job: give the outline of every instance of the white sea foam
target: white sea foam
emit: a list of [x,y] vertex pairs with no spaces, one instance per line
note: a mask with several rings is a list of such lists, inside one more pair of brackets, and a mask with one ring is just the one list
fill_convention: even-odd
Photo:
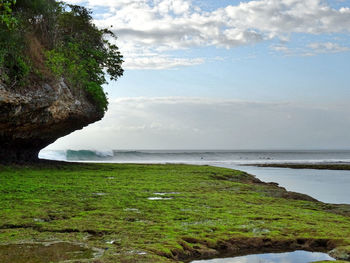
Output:
[[41,159],[54,160],[63,161],[67,161],[66,151],[64,150],[42,150],[41,152],[40,150],[39,157]]

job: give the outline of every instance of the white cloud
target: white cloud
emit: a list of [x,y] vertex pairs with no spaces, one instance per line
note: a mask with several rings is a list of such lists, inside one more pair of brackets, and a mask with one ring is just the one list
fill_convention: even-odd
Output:
[[191,59],[181,58],[175,58],[163,55],[149,56],[142,54],[134,56],[129,56],[129,59],[122,65],[126,68],[131,69],[152,69],[154,70],[175,68],[183,66],[191,66],[204,63],[204,59],[200,58]]
[[345,46],[342,46],[337,43],[327,42],[316,42],[308,45],[308,47],[314,51],[316,53],[335,53],[349,51],[350,48]]
[[233,100],[201,98],[168,97],[152,98],[142,97],[138,98],[122,98],[112,101],[108,112],[103,120],[75,133],[60,139],[49,148],[64,149],[97,149],[101,150],[112,149],[226,149],[273,148],[342,148],[350,146],[350,134],[346,131],[350,129],[350,113],[347,106],[342,107],[329,105],[325,106],[299,105],[288,103],[270,103],[237,101]]
[[272,45],[271,48],[272,50],[285,53],[285,54],[289,54],[292,53],[291,49],[287,46],[284,44],[279,44],[277,45]]
[[294,47],[292,48],[287,45],[287,43],[274,45],[270,46],[271,49],[275,51],[284,53],[285,55],[292,56],[314,56],[318,54],[333,53],[346,52],[350,50],[350,47],[341,45],[335,42],[312,42],[314,43],[310,43],[303,47]]
[[[335,9],[331,7],[324,0],[261,0],[242,2],[236,5],[231,5],[211,11],[205,11],[188,0],[121,0],[117,1],[111,0],[88,0],[80,2],[88,3],[88,6],[95,8],[100,7],[108,7],[108,13],[104,18],[96,21],[99,26],[108,27],[112,25],[119,37],[119,44],[127,62],[126,65],[134,65],[128,55],[142,49],[163,54],[164,50],[176,50],[202,46],[211,46],[231,48],[243,45],[248,45],[275,38],[286,41],[292,33],[318,34],[349,33],[350,27],[350,9],[346,7]],[[142,64],[148,69],[157,62],[157,55],[148,59],[149,64]],[[142,51],[137,54],[142,55]],[[73,0],[76,4],[77,0]]]

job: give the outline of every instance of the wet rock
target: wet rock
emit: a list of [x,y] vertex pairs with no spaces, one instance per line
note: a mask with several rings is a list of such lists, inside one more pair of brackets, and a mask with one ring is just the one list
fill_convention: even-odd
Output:
[[339,247],[334,249],[329,252],[330,255],[335,258],[341,260],[345,260],[350,261],[350,246],[347,246],[343,247]]

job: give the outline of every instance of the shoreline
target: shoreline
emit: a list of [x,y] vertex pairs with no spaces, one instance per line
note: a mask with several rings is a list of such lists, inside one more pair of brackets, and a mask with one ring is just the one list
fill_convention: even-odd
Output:
[[252,164],[242,164],[239,166],[245,166],[264,167],[281,168],[300,169],[308,169],[329,170],[350,170],[350,163],[344,163],[340,162],[332,163],[295,163],[289,162],[291,163],[270,163],[258,164],[260,163]]
[[[173,262],[224,257],[263,252],[285,252],[300,249],[311,251],[328,252],[335,248],[345,247],[345,255],[350,256],[350,205],[337,205],[322,203],[306,195],[287,191],[275,183],[265,183],[244,172],[219,167],[172,164],[112,164],[72,163],[52,161],[43,161],[38,164],[6,165],[0,165],[0,191],[4,193],[0,198],[0,217],[2,221],[0,228],[0,247],[8,244],[29,243],[35,240],[45,241],[50,240],[81,243],[91,248],[103,249],[105,253],[95,262],[103,263],[116,262]],[[158,197],[157,201],[151,201],[150,196]],[[332,233],[327,232],[328,227],[332,225]],[[0,261],[7,263],[0,254]]]

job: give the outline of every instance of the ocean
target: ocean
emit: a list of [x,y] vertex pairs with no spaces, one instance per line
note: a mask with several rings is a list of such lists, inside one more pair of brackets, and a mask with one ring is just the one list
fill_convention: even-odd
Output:
[[276,182],[288,190],[307,194],[323,202],[332,203],[350,203],[350,195],[348,191],[350,188],[350,171],[321,170],[309,169],[297,169],[279,168],[244,166],[248,164],[279,163],[350,163],[350,150],[336,151],[325,150],[313,151],[286,151],[248,150],[244,151],[216,150],[123,150],[96,151],[88,150],[44,150],[40,152],[39,157],[44,159],[70,161],[71,162],[97,162],[120,163],[179,163],[203,165],[211,165],[242,170],[254,175],[261,180],[267,182]]

